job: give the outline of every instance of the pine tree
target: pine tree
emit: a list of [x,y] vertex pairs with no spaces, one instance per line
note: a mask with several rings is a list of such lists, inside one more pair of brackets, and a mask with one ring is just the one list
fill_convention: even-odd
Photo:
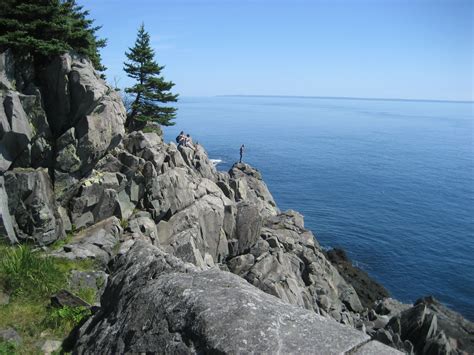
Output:
[[176,115],[176,108],[158,105],[160,103],[177,102],[178,95],[172,94],[170,91],[175,84],[170,81],[166,81],[160,74],[164,67],[159,65],[154,59],[155,54],[150,44],[150,37],[142,24],[139,29],[135,43],[133,48],[129,48],[129,52],[125,53],[129,61],[128,63],[124,63],[124,70],[130,78],[136,80],[136,84],[129,88],[125,88],[125,92],[134,96],[134,99],[129,111],[126,124],[129,130],[133,130],[143,128],[147,122],[155,122],[161,125],[167,126],[174,125],[172,121]]
[[105,46],[106,42],[104,39],[98,39],[96,33],[99,28],[93,26],[93,20],[88,18],[89,12],[76,4],[75,0],[0,0],[0,48],[10,48],[19,55],[31,54],[39,61],[72,50],[89,57],[96,69],[101,70],[106,69],[101,65],[99,49]]

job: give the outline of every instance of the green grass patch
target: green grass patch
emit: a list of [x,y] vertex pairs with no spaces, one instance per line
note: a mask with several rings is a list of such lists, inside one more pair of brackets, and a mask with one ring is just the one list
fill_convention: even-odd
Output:
[[0,355],[8,355],[15,354],[16,352],[16,348],[17,348],[16,344],[9,342],[0,341]]
[[[82,318],[89,316],[90,312],[86,307],[67,307],[60,309],[50,307],[50,297],[61,289],[68,289],[68,278],[71,270],[87,271],[98,269],[97,263],[89,259],[78,261],[74,261],[47,256],[42,252],[33,250],[30,246],[12,246],[0,245],[0,288],[10,294],[10,304],[0,306],[0,329],[11,327],[15,329],[23,339],[22,343],[12,350],[12,343],[0,342],[0,355],[4,353],[13,354],[40,354],[37,344],[46,339],[63,339]],[[95,289],[81,288],[75,294],[91,304],[95,299]]]
[[13,296],[19,297],[40,298],[49,295],[62,287],[67,281],[67,275],[61,272],[52,257],[41,256],[39,252],[34,251],[28,246],[23,245],[16,247],[12,247],[2,248],[1,252],[0,267],[0,274],[5,290]]

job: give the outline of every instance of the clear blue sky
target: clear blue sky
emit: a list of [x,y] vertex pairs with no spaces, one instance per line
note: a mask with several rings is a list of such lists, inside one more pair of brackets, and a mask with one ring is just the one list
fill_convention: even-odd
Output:
[[228,94],[246,94],[365,97],[423,99],[473,100],[473,0],[344,0],[101,0],[78,0],[103,27],[99,34],[108,38],[108,46],[102,51],[109,81],[120,77],[119,87],[129,85],[130,81],[122,70],[125,49],[133,45],[138,27],[143,20],[151,36],[157,61],[166,67],[163,73],[166,79],[176,82],[175,91],[183,96],[206,96]]

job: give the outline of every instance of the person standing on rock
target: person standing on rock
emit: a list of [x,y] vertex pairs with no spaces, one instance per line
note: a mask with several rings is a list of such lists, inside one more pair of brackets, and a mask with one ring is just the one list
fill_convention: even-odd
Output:
[[245,146],[244,145],[243,143],[240,148],[240,158],[239,163],[242,163],[242,160]]
[[176,141],[178,144],[178,146],[183,145],[185,141],[186,136],[185,135],[184,131],[181,131],[179,135],[176,137]]

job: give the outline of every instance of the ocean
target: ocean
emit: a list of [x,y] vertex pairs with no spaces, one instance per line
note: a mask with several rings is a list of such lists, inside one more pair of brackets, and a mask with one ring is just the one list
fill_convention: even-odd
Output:
[[222,160],[217,169],[226,171],[238,160],[240,144],[245,144],[244,161],[259,169],[281,210],[295,209],[304,215],[306,228],[310,229],[324,248],[343,247],[353,262],[386,287],[393,297],[405,302],[413,302],[421,296],[431,295],[474,322],[474,104],[458,102],[286,97],[211,97],[207,98],[183,98],[179,101],[176,125],[164,129],[165,139],[171,142],[182,129],[204,146],[212,159]]

